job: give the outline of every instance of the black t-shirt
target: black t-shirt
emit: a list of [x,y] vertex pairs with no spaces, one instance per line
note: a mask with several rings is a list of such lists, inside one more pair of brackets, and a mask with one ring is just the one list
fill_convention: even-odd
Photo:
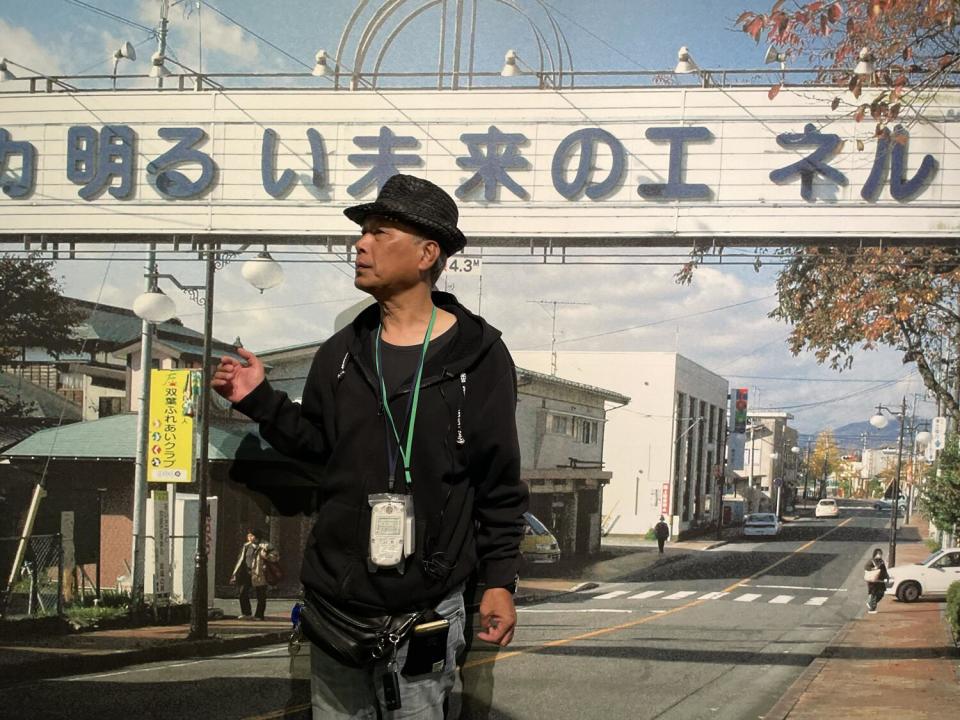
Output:
[[[417,371],[422,350],[422,344],[406,346],[397,346],[386,342],[381,338],[380,344],[381,352],[382,371],[387,391],[388,397],[406,383],[412,382]],[[458,324],[454,324],[451,328],[431,340],[428,348],[426,360],[430,360],[448,348],[457,332]],[[371,352],[375,356],[375,342],[371,342]],[[376,367],[376,360],[374,356],[374,367]],[[402,422],[400,418],[396,418],[398,422]]]

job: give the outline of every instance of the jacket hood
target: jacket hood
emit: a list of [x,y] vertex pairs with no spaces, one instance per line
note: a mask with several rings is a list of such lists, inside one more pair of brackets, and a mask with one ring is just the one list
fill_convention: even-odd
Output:
[[[452,374],[456,374],[470,370],[489,350],[501,337],[501,332],[483,319],[460,304],[453,294],[434,290],[431,295],[435,306],[457,316],[457,333],[443,360],[443,369]],[[363,348],[377,330],[380,323],[380,314],[379,305],[374,304],[362,311],[348,328],[351,335],[350,342],[350,350],[357,358],[365,358]],[[432,358],[426,365],[424,369],[427,374],[436,369]]]

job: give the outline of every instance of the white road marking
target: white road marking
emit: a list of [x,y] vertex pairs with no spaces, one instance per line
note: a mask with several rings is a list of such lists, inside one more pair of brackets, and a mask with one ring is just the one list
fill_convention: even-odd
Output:
[[694,595],[697,591],[679,591],[670,595],[664,596],[663,600],[664,599],[671,600],[678,599],[682,599]]
[[599,608],[587,609],[573,609],[569,610],[561,609],[545,609],[523,608],[518,608],[516,612],[535,613],[560,613],[564,614],[573,613],[621,613],[632,614],[634,610],[626,609],[603,609]]
[[748,593],[735,598],[734,602],[735,601],[740,602],[752,602],[762,596],[759,594],[754,594]]
[[728,592],[709,592],[699,597],[698,599],[703,600],[713,600],[721,598],[729,594]]
[[[203,659],[157,666],[158,665],[151,665],[147,667],[141,667],[114,672],[94,675],[83,675],[67,678],[57,679],[71,682],[81,680],[87,680],[112,677],[139,672],[158,671],[198,664],[211,660],[228,656],[236,658],[251,657],[278,652],[278,648],[275,646],[265,650],[261,650],[242,654],[227,654],[220,656],[212,656]],[[286,652],[285,643],[283,651]]]
[[740,583],[738,587],[749,587],[775,589],[809,590],[835,592],[848,590],[845,588],[833,588],[821,587],[799,586],[775,585],[767,585],[744,583]]
[[778,595],[769,601],[769,604],[787,604],[791,602],[795,597],[791,595]]
[[592,599],[597,600],[613,599],[627,594],[631,591],[627,590],[617,590],[593,597]]
[[654,596],[662,594],[665,591],[661,590],[649,590],[631,596],[627,599],[634,600],[642,600],[654,597]]
[[811,598],[804,604],[814,606],[820,606],[824,604],[828,599],[828,597],[818,597],[820,596]]

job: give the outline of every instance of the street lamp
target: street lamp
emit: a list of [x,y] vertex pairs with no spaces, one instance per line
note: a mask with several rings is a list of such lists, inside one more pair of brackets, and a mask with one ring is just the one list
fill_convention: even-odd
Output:
[[893,487],[891,509],[891,520],[888,558],[889,566],[893,567],[896,563],[897,522],[898,518],[904,432],[906,421],[906,397],[904,395],[899,413],[882,404],[877,406],[877,411],[869,420],[870,424],[877,429],[882,429],[887,426],[889,420],[882,414],[885,412],[899,419],[900,424],[896,472]]
[[[200,252],[205,262],[206,275],[204,285],[184,285],[172,275],[157,272],[154,264],[148,264],[148,291],[138,296],[134,303],[134,311],[147,323],[160,322],[171,318],[175,309],[171,300],[160,292],[156,282],[161,278],[168,279],[204,309],[204,319],[201,381],[199,457],[197,461],[198,505],[197,549],[195,557],[191,618],[190,639],[205,639],[207,635],[207,616],[208,608],[207,585],[208,575],[206,542],[208,477],[209,423],[214,285],[215,270],[223,267],[246,249],[246,245],[235,251],[215,250],[213,245]],[[139,598],[143,598],[143,543],[142,520],[145,514],[145,473],[147,444],[146,440],[148,389],[138,408],[142,438],[138,437],[138,472],[135,481],[135,526],[134,579],[139,577]],[[243,273],[245,278],[249,275],[257,281],[250,283],[262,291],[283,281],[283,271],[265,250],[256,257],[252,270]],[[142,350],[141,371],[148,379],[152,360]],[[141,518],[141,530],[137,538],[137,517]],[[140,567],[135,567],[139,559]]]

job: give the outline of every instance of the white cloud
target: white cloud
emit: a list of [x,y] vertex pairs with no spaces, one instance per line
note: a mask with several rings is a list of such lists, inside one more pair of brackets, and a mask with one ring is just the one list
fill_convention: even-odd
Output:
[[32,74],[12,65],[15,63],[21,63],[39,73],[50,75],[56,75],[63,74],[68,66],[65,57],[49,49],[43,44],[26,28],[11,24],[0,17],[0,54],[11,62],[10,71],[19,76]]

